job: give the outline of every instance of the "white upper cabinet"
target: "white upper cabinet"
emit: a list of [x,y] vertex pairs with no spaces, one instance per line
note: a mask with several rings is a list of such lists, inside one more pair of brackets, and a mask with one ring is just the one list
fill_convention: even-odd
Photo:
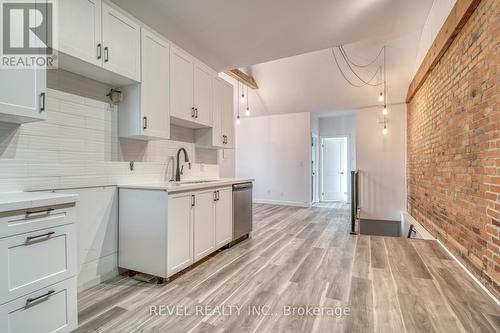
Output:
[[102,21],[101,17],[102,9],[102,5],[101,0],[65,0],[58,2],[59,18],[60,29],[59,30],[59,50],[64,53],[96,65],[102,66]]
[[225,140],[224,147],[227,148],[234,148],[234,90],[232,85],[226,82],[223,82],[222,103],[223,112],[222,113],[222,132]]
[[210,69],[203,65],[199,63],[195,63],[194,68],[194,105],[196,114],[195,117],[197,123],[208,126],[212,126],[212,78],[213,76]]
[[140,26],[129,18],[104,3],[102,6],[103,46],[103,64],[104,68],[136,81],[141,81],[141,73],[140,68],[141,64],[140,57]]
[[119,107],[119,133],[120,137],[125,137],[150,140],[163,139],[169,139],[170,131],[170,95],[169,91],[170,73],[170,47],[169,43],[154,33],[148,30],[143,28],[141,33],[142,55],[141,59],[142,83],[124,88],[124,101]]
[[[39,121],[46,119],[46,70],[37,66],[30,68],[8,69],[0,69],[0,122],[18,123],[16,124]],[[46,6],[46,0],[36,0],[37,6]],[[30,34],[32,39],[36,38],[34,34]]]
[[174,123],[185,127],[198,128],[208,127],[212,126],[212,82],[215,72],[208,67],[197,61],[190,55],[172,46],[171,51],[171,75],[170,79],[171,89],[171,114]]
[[184,120],[193,121],[195,116],[193,96],[193,58],[188,54],[174,47],[171,47],[170,68],[170,78],[171,112],[171,116]]
[[118,87],[133,84],[141,81],[140,60],[140,44],[141,40],[140,31],[140,25],[129,16],[100,0],[60,0],[59,5],[58,26],[59,36],[59,67],[66,70]]
[[212,104],[212,111],[213,115],[212,128],[206,129],[197,129],[195,132],[196,144],[198,147],[209,148],[219,148],[230,149],[234,147],[234,134],[233,124],[234,120],[233,115],[233,100],[233,86],[226,81],[217,77],[213,77],[212,82],[213,91]]

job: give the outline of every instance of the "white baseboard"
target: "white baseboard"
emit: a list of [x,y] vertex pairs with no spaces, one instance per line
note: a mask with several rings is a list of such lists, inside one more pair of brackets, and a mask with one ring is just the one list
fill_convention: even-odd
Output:
[[448,254],[451,257],[455,260],[458,264],[469,276],[472,280],[476,282],[476,283],[500,308],[500,301],[474,276],[458,258],[450,251],[448,249],[442,242],[436,239],[436,240],[441,246]]
[[439,240],[434,237],[419,223],[407,212],[401,211],[402,218],[408,219],[409,222],[413,224],[415,228],[424,239],[435,240],[445,251],[450,257],[454,259],[458,264],[469,276],[499,307],[500,305],[499,300],[481,283],[453,253]]
[[117,252],[116,252],[93,261],[84,264],[79,268],[78,279],[78,292],[88,289],[114,277],[119,274],[118,269],[118,265]]
[[265,204],[277,205],[286,206],[301,207],[303,207],[307,208],[312,206],[310,205],[312,204],[303,202],[287,201],[270,200],[254,199],[253,201],[254,203]]

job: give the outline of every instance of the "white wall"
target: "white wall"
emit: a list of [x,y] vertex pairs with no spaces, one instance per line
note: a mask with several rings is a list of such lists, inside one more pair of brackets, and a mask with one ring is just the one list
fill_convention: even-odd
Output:
[[443,25],[456,2],[456,0],[434,0],[434,2],[426,21],[422,30],[417,52],[415,66],[413,74],[415,74],[418,69],[440,30]]
[[310,113],[297,113],[295,114],[276,115],[241,119],[243,120],[236,130],[236,176],[244,178],[255,178],[254,195],[254,201],[261,202],[306,206],[310,205],[311,192],[310,187],[310,158],[311,154],[310,139]]
[[378,123],[381,118],[381,108],[375,108],[364,109],[356,111],[356,138],[357,154],[356,158],[357,166],[360,171],[360,202],[362,218],[371,219],[400,220],[400,210],[406,210],[406,104],[389,107],[388,135],[382,135],[383,125]]
[[347,193],[348,191],[347,199],[349,203],[351,200],[351,178],[350,171],[356,169],[356,126],[355,113],[348,115],[324,117],[319,118],[319,133],[320,137],[348,137],[349,152],[348,153],[349,157],[347,175]]

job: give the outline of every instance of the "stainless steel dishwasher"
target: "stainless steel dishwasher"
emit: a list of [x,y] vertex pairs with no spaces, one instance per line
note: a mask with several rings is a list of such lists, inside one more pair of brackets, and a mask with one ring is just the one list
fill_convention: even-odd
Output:
[[242,183],[233,185],[233,240],[232,245],[243,239],[247,238],[252,230],[253,215],[252,202],[253,202],[252,197],[253,183]]

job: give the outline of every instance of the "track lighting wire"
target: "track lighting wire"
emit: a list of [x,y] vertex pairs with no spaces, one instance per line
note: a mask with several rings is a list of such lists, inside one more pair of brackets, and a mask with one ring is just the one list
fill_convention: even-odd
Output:
[[379,69],[380,71],[380,66],[377,70],[368,81],[366,81],[353,69],[344,52],[342,47],[339,47],[342,56],[344,60],[348,66],[351,72],[362,82],[366,85],[375,86],[379,86],[384,83],[383,82],[372,84],[371,81],[373,81],[378,73]]
[[373,80],[380,70],[380,68],[377,70],[370,80],[367,82],[358,76],[356,72],[354,72],[342,53],[342,50],[341,52],[342,56],[349,66],[349,67],[358,78],[359,79],[364,83],[360,85],[352,82],[347,76],[342,69],[337,58],[337,56],[333,47],[331,50],[336,64],[339,70],[343,77],[351,86],[359,88],[364,87],[367,85],[375,86],[379,86],[383,84],[383,82],[382,82],[375,84],[373,84],[369,83]]
[[382,53],[383,49],[384,51],[385,46],[382,47],[376,57],[370,62],[368,64],[362,65],[357,64],[350,59],[343,45],[339,45],[341,46],[339,48],[343,51],[346,56],[348,61],[353,65],[356,67],[361,68],[369,67],[370,66],[377,61]]

